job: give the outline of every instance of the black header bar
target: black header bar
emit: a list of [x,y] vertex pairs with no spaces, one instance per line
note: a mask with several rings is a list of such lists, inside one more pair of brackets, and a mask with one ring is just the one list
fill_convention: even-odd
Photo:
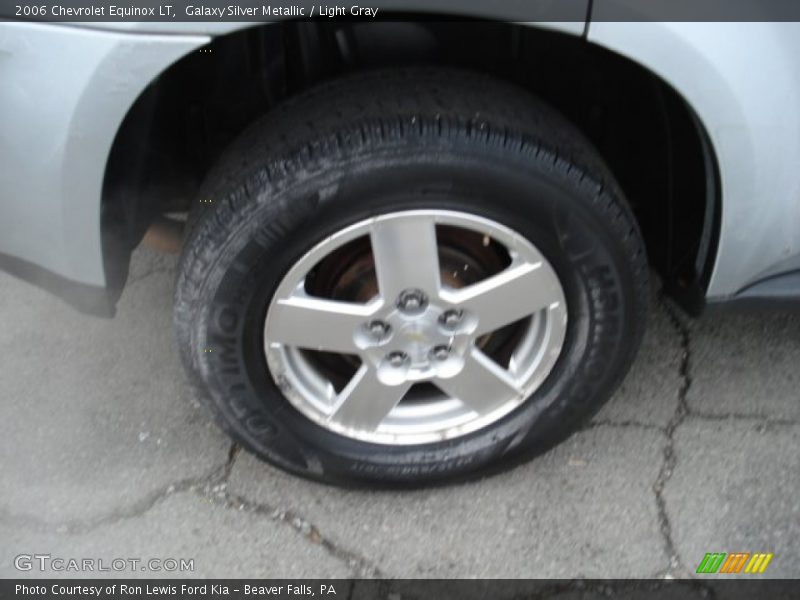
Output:
[[71,22],[270,22],[288,19],[326,19],[331,18],[364,20],[447,19],[472,18],[519,22],[584,22],[589,14],[592,21],[626,21],[630,22],[677,21],[800,22],[800,0],[592,0],[460,0],[359,0],[320,2],[305,0],[6,0],[0,0],[0,18],[30,21]]

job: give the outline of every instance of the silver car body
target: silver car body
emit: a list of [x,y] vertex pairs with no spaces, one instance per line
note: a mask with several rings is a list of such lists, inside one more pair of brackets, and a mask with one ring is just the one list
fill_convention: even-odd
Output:
[[[108,155],[125,114],[155,77],[177,60],[218,36],[253,24],[221,23],[128,23],[54,24],[0,21],[0,256],[23,265],[35,265],[67,281],[102,288],[107,285],[101,236],[101,194]],[[800,295],[800,90],[800,23],[716,23],[600,22],[594,23],[566,22],[530,25],[557,29],[624,55],[661,77],[683,96],[704,125],[717,158],[721,191],[721,220],[715,263],[706,293],[709,301],[727,300],[774,281],[780,281],[770,293]]]

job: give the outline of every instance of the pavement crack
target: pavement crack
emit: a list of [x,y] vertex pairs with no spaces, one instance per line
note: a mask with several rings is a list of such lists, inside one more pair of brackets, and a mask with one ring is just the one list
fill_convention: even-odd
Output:
[[226,490],[236,460],[242,448],[234,442],[229,449],[226,462],[221,469],[219,477],[210,484],[205,486],[207,493],[220,494],[224,494]]
[[319,528],[292,510],[274,507],[266,504],[253,502],[239,495],[231,494],[224,490],[221,490],[207,497],[217,505],[228,509],[241,511],[265,517],[284,524],[290,527],[311,543],[318,545],[324,549],[328,554],[347,565],[354,578],[375,577],[379,578],[383,576],[379,568],[373,564],[366,558],[337,544],[333,541],[323,536]]
[[692,362],[690,330],[683,317],[667,298],[662,296],[660,300],[671,324],[680,338],[681,356],[679,367],[680,385],[678,391],[678,401],[675,411],[663,430],[667,441],[664,446],[662,464],[653,487],[658,514],[659,526],[663,540],[663,547],[668,559],[668,568],[659,575],[663,577],[683,577],[687,575],[681,562],[673,536],[673,531],[664,496],[664,490],[674,472],[677,462],[674,434],[684,421],[689,413],[687,396],[692,384],[691,374]]
[[224,464],[216,466],[204,475],[182,479],[162,486],[129,506],[116,509],[97,517],[89,519],[73,519],[57,522],[46,521],[30,514],[16,514],[0,509],[0,521],[12,523],[40,533],[73,535],[86,534],[104,526],[139,517],[143,515],[174,494],[201,489],[214,489],[227,481],[239,448],[234,444],[229,451],[227,460]]
[[665,428],[658,425],[632,420],[617,421],[609,420],[597,420],[587,423],[582,429],[583,431],[601,427],[615,428],[632,429],[639,429],[648,431],[665,432]]

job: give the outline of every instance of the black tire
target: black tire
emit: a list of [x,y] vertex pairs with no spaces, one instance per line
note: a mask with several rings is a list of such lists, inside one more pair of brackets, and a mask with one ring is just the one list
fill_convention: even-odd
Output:
[[[260,457],[300,475],[339,484],[359,482],[412,484],[482,472],[544,451],[565,438],[604,403],[627,372],[641,341],[647,308],[649,270],[638,226],[616,182],[591,145],[561,116],[524,91],[481,75],[441,69],[411,69],[363,74],[320,86],[263,117],[235,142],[209,176],[199,197],[211,203],[186,240],[176,292],[175,321],[180,351],[191,380],[221,426],[238,442]],[[273,290],[294,261],[321,239],[367,216],[409,208],[448,208],[486,216],[523,234],[543,252],[560,277],[569,309],[569,324],[561,356],[544,384],[516,410],[482,430],[447,441],[413,446],[388,446],[353,440],[322,428],[303,416],[286,400],[266,370],[261,337],[265,312]]]

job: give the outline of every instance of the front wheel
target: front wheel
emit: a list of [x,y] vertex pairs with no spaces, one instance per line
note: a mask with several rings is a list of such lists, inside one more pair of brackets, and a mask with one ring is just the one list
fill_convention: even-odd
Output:
[[361,75],[315,89],[270,114],[242,135],[208,179],[202,197],[209,207],[195,225],[184,250],[176,298],[176,327],[184,363],[220,424],[252,452],[293,472],[332,482],[372,481],[409,483],[473,473],[511,458],[541,452],[564,438],[607,399],[632,362],[643,330],[647,285],[646,261],[637,226],[612,176],[586,141],[562,117],[522,91],[478,75],[430,69]]

